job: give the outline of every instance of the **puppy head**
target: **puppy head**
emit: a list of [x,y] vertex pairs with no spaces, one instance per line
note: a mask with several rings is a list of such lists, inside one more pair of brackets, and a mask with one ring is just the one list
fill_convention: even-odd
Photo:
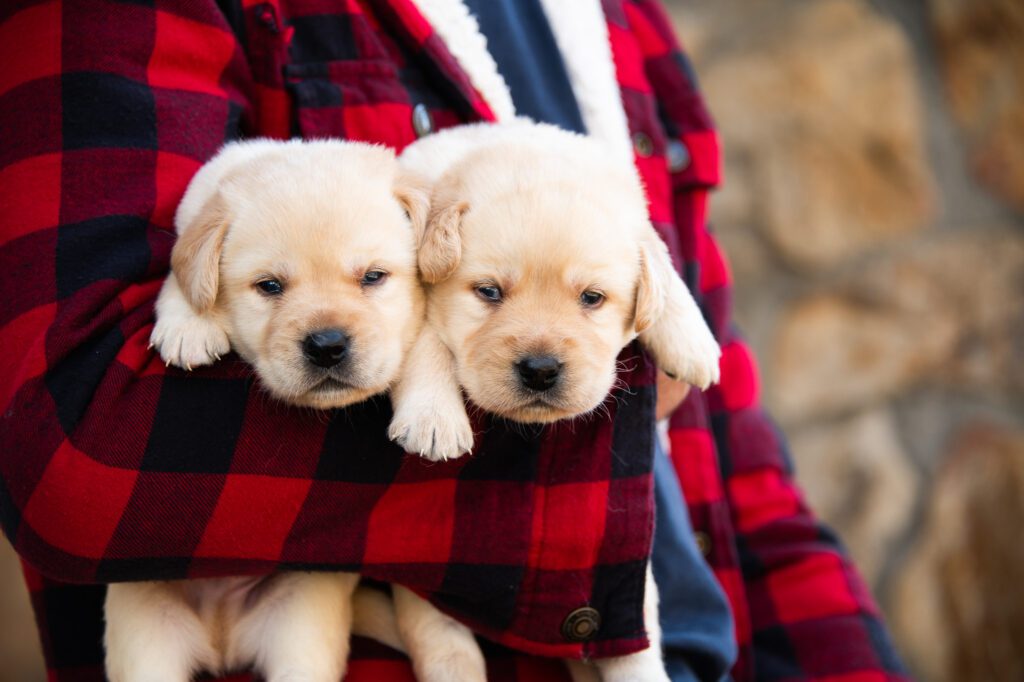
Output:
[[615,382],[616,358],[623,346],[657,319],[664,306],[665,288],[659,260],[648,255],[643,236],[650,228],[644,197],[634,174],[608,163],[527,148],[500,145],[474,154],[452,167],[435,188],[429,220],[419,246],[418,261],[422,278],[431,284],[427,314],[455,356],[459,380],[473,402],[488,411],[522,422],[549,422],[586,413],[600,405]]
[[176,216],[180,236],[172,253],[172,268],[190,305],[198,312],[216,316],[224,324],[233,348],[255,368],[264,386],[279,399],[295,404],[323,408],[345,406],[386,390],[396,377],[404,354],[417,333],[422,316],[422,294],[416,276],[415,237],[426,217],[428,193],[399,171],[392,152],[382,148],[343,142],[289,143],[261,142],[230,146],[196,175]]

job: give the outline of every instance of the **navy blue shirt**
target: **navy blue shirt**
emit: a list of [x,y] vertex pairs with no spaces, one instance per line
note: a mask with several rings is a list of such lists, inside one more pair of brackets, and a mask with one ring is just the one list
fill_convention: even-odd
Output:
[[565,66],[545,14],[538,0],[466,0],[466,4],[476,18],[500,73],[509,87],[517,112],[539,122],[551,123],[568,130],[581,133],[586,132]]

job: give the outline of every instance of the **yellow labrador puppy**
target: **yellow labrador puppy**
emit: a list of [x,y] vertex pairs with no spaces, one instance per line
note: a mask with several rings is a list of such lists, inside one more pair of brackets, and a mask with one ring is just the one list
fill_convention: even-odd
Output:
[[432,460],[455,458],[472,449],[472,436],[459,387],[480,408],[516,422],[541,423],[585,415],[600,406],[614,384],[617,353],[637,335],[665,373],[702,388],[718,380],[720,351],[693,298],[672,265],[667,249],[648,220],[645,195],[633,167],[612,160],[600,143],[551,126],[519,121],[504,125],[472,125],[446,131],[415,143],[402,154],[402,165],[433,181],[430,215],[419,245],[419,273],[428,286],[427,322],[410,355],[399,386],[391,393],[396,412],[389,435],[406,449]]
[[[522,120],[503,125],[474,125],[445,131],[410,146],[401,157],[403,166],[433,181],[430,215],[417,252],[420,275],[428,286],[427,321],[391,394],[395,412],[388,434],[406,449],[434,461],[456,457],[472,449],[473,435],[463,404],[462,389],[478,407],[516,422],[541,423],[582,416],[598,408],[613,387],[618,352],[637,335],[665,373],[703,388],[718,380],[720,351],[693,298],[672,265],[667,249],[649,221],[644,191],[633,166],[615,161],[598,142],[549,126]],[[637,654],[597,661],[597,671],[606,682],[667,680],[661,660],[656,587],[648,571],[644,616],[652,646]],[[412,629],[409,624],[438,618],[432,607],[412,593],[396,587],[395,604],[407,646],[412,652],[433,646],[415,638],[427,628]],[[596,672],[581,663],[569,664],[577,680]],[[436,675],[428,679],[482,679]]]
[[[285,402],[317,408],[341,407],[388,390],[398,377],[400,366],[423,321],[423,294],[417,279],[414,234],[423,230],[429,197],[399,169],[393,153],[382,147],[340,142],[278,142],[262,140],[228,145],[195,175],[175,215],[179,238],[172,252],[173,274],[167,278],[156,305],[157,323],[150,339],[167,363],[186,368],[209,364],[233,348],[255,368],[265,390]],[[111,682],[163,681],[188,682],[200,669],[216,674],[255,666],[268,681],[338,682],[345,672],[357,574],[290,572],[268,576],[114,584],[109,587],[105,608],[106,671]],[[364,595],[372,619],[386,619],[390,603]]]

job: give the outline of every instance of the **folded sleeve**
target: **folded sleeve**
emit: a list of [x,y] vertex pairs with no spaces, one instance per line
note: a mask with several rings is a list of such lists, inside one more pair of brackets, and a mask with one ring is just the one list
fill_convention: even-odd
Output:
[[175,556],[190,552],[188,532],[154,512],[150,518],[126,519],[123,513],[132,495],[151,494],[150,502],[187,506],[191,492],[137,487],[140,474],[155,460],[190,451],[195,459],[230,449],[238,434],[223,426],[246,406],[247,385],[231,379],[230,367],[168,382],[168,371],[148,347],[155,298],[168,267],[174,210],[191,176],[226,140],[237,136],[248,109],[248,72],[237,38],[212,0],[172,4],[96,2],[21,2],[0,11],[0,127],[4,132],[0,152],[0,359],[0,515],[6,535],[28,561],[50,575],[72,581],[97,580],[106,559],[127,562],[156,550],[161,537]]
[[[668,239],[677,245],[683,272],[722,348],[721,382],[699,398],[688,400],[674,425],[686,427],[672,443],[677,469],[694,468],[682,476],[689,500],[694,482],[712,482],[693,497],[694,523],[706,545],[733,538],[735,547],[704,547],[733,605],[741,655],[733,674],[740,679],[850,679],[907,680],[871,595],[834,534],[814,517],[795,482],[784,439],[760,404],[755,357],[733,325],[731,314],[731,283],[727,262],[706,224],[707,194],[720,180],[718,137],[700,96],[693,71],[674,36],[671,24],[659,3],[643,0],[630,4],[627,14],[644,56],[646,76],[653,89],[667,137],[665,158],[671,172],[674,228]],[[712,476],[700,471],[699,457],[686,454],[688,447],[708,452],[719,470]],[[692,428],[696,413],[707,422],[713,440],[702,449],[699,434]]]

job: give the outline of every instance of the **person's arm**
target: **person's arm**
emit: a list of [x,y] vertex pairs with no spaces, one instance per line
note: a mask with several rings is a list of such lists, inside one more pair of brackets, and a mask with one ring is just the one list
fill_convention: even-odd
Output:
[[[213,0],[150,7],[112,2],[25,3],[5,12],[0,28],[0,59],[5,65],[0,82],[0,272],[0,347],[0,506],[4,531],[25,559],[48,575],[72,582],[179,574],[200,542],[223,478],[223,470],[248,426],[246,410],[260,409],[239,366],[231,363],[189,375],[166,368],[148,347],[154,300],[168,268],[174,210],[191,176],[226,140],[238,134],[241,117],[250,116],[248,67],[238,42]],[[275,510],[290,513],[295,501],[276,488],[261,497],[269,518]],[[162,511],[188,508],[197,521],[194,527]],[[307,447],[315,457],[319,442]]]
[[[752,354],[731,323],[731,284],[725,259],[705,225],[707,193],[719,180],[717,136],[663,9],[655,1],[628,2],[626,14],[645,58],[645,74],[653,88],[670,138],[667,156],[672,173],[675,229],[671,235],[682,255],[689,284],[699,292],[702,307],[723,350],[721,383],[706,392],[706,407],[712,423],[730,522],[736,533],[741,586],[728,579],[729,570],[720,572],[737,612],[737,633],[744,647],[753,647],[753,661],[741,659],[739,673],[761,679],[821,679],[843,674],[873,674],[875,679],[904,679],[905,675],[888,637],[878,609],[834,535],[813,517],[794,481],[784,442],[766,413],[759,407],[756,367]],[[678,467],[685,466],[685,438],[672,443]]]

